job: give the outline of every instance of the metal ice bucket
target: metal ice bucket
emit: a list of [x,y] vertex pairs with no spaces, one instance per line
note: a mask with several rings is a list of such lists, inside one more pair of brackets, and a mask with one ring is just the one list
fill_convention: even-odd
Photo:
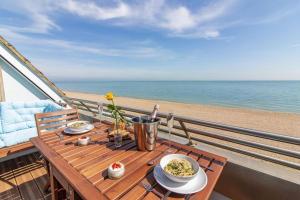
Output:
[[132,122],[134,127],[134,132],[136,144],[138,148],[138,150],[145,151],[151,151],[155,149],[159,123],[160,123],[160,119],[156,118],[155,120],[151,121],[148,116],[141,116],[143,117],[138,117],[132,118]]

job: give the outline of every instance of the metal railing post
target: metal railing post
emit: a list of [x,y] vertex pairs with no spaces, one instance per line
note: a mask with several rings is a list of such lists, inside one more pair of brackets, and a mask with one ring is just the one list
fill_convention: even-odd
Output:
[[183,122],[180,120],[178,120],[178,121],[184,132],[186,136],[189,141],[186,145],[193,146],[197,145],[192,141],[190,134],[187,130],[186,126],[185,126],[184,122]]
[[94,118],[95,117],[98,115],[90,109],[86,104],[81,101],[78,102],[86,108],[86,109],[92,113],[93,113]]

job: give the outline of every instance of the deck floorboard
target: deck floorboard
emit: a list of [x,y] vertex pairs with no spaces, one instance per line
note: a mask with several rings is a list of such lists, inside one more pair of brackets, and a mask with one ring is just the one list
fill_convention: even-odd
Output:
[[43,162],[38,159],[40,154],[35,153],[23,156],[0,163],[0,199],[3,200],[51,200],[51,194],[44,194],[43,187],[46,183],[48,179],[47,173],[42,163]]

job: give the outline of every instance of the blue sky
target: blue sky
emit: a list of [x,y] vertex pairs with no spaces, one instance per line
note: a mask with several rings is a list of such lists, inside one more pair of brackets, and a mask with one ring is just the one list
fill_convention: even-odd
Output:
[[151,0],[145,1],[105,0],[99,1],[85,0],[2,0],[0,4],[0,34],[10,42],[38,68],[51,79],[55,81],[68,80],[300,80],[300,0],[192,0],[188,1],[176,0]]

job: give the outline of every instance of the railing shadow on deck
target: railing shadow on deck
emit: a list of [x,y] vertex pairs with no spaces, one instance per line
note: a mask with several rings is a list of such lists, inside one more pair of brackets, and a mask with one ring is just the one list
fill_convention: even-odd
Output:
[[42,162],[37,156],[37,154],[32,154],[30,159],[26,156],[21,156],[21,157],[2,162],[1,164],[0,171],[0,180],[1,184],[7,184],[13,187],[17,186],[16,185],[15,181],[12,181],[17,177],[22,176],[22,175],[30,173],[30,172],[41,168],[44,167],[44,166]]

